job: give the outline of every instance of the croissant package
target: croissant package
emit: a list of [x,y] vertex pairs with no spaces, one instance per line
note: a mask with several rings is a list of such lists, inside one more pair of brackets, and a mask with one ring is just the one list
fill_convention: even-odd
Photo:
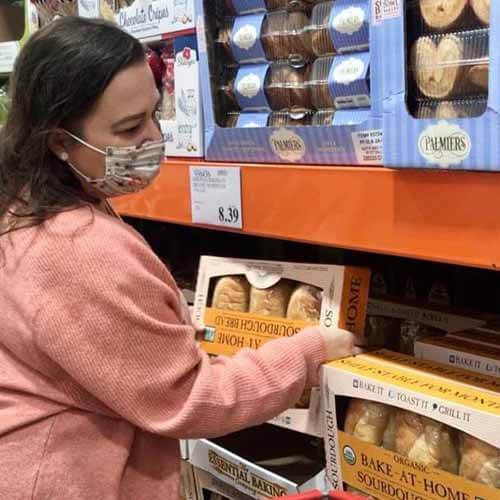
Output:
[[397,498],[445,499],[500,498],[500,435],[498,428],[500,421],[500,378],[486,376],[385,350],[381,350],[332,362],[322,368],[325,443],[329,488],[350,487],[381,500]]

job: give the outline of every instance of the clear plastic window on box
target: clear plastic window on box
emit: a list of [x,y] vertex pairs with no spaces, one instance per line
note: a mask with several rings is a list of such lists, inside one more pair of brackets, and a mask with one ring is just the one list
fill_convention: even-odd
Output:
[[487,109],[489,70],[489,26],[490,0],[468,0],[449,2],[444,2],[437,0],[415,0],[406,2],[406,12],[407,104],[409,111],[417,119],[444,119],[471,118],[481,116]]

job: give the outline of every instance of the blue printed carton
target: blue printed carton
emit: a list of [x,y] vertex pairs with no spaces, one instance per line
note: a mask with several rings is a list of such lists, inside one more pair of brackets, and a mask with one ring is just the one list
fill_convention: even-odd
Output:
[[[475,19],[471,13],[468,17],[469,26],[459,26],[438,34],[422,21],[422,28],[416,35],[408,36],[415,28],[414,11],[410,11],[413,1],[383,2],[372,0],[372,35],[379,54],[384,58],[384,72],[378,75],[382,86],[383,102],[384,164],[391,167],[499,171],[500,167],[500,51],[489,49],[500,45],[500,5],[492,2],[490,7],[489,26],[476,20],[476,25],[469,25]],[[448,54],[443,60],[444,48]]]
[[370,43],[370,7],[369,0],[336,0],[323,2],[315,6],[312,13],[310,29],[314,53],[319,56],[368,50]]
[[[203,15],[203,0],[197,0],[197,10],[200,14],[197,20],[205,131],[205,159],[213,161],[272,163],[290,163],[334,165],[359,164],[382,165],[381,153],[382,139],[381,101],[377,88],[378,60],[371,56],[370,76],[371,90],[371,106],[360,113],[358,109],[346,110],[338,125],[332,117],[333,113],[329,112],[330,119],[323,121],[311,119],[312,125],[303,125],[304,120],[288,120],[285,125],[269,126],[264,125],[264,117],[258,123],[246,113],[267,113],[283,109],[272,105],[279,92],[269,93],[270,85],[266,85],[270,63],[251,65],[243,64],[236,72],[237,76],[230,88],[239,107],[231,111],[242,112],[236,119],[228,119],[228,110],[222,108],[217,92],[217,81],[222,64],[217,59],[214,42],[217,32],[214,28],[215,22],[209,10]],[[289,79],[285,91],[292,94],[298,87]],[[313,108],[314,115],[322,114]],[[260,66],[259,73],[254,70]]]
[[281,10],[282,11],[264,12],[242,15],[232,18],[225,17],[224,25],[219,29],[217,42],[231,59],[238,63],[250,63],[285,60],[292,60],[297,63],[308,61],[314,57],[310,39],[311,35],[308,15],[301,12]]

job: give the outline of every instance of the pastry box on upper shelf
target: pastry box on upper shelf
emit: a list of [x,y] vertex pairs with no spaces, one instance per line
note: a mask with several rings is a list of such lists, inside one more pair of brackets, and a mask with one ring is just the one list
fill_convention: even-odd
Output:
[[487,0],[465,0],[449,2],[434,0],[422,0],[394,2],[392,8],[381,9],[380,2],[373,0],[372,35],[378,48],[391,56],[384,59],[384,71],[380,78],[382,88],[384,141],[384,164],[391,167],[456,169],[467,170],[500,170],[500,53],[496,48],[500,41],[500,3]]
[[280,163],[336,164],[382,164],[381,100],[378,85],[381,59],[369,41],[370,0],[338,0],[334,2],[305,1],[301,2],[254,2],[232,1],[240,7],[234,9],[228,8],[228,1],[197,0],[198,26],[205,125],[205,157],[210,160]]
[[[361,338],[364,331],[370,276],[370,270],[364,268],[327,265],[234,259],[203,256],[200,261],[194,309],[195,323],[205,326],[205,333],[200,346],[207,352],[214,355],[233,355],[243,348],[257,348],[264,343],[274,339],[293,336],[307,326],[320,325],[326,329],[345,328]],[[318,391],[314,389],[305,391],[296,408],[289,410],[273,420],[273,424],[317,436],[322,435],[320,415],[321,411]]]
[[194,33],[195,25],[195,19],[194,0],[115,0],[114,4],[114,18],[117,24],[123,29],[139,39],[147,41],[156,41],[174,34],[190,34]]

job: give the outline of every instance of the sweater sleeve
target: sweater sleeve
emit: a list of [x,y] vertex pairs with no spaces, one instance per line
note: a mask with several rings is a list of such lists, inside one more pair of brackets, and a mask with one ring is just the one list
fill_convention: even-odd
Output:
[[213,437],[263,422],[288,408],[296,402],[307,385],[317,385],[319,366],[325,359],[325,347],[320,334],[313,328],[289,338],[271,341],[256,351],[245,349],[232,358],[225,357],[211,358],[199,349],[194,340],[195,332],[191,326],[183,324],[176,285],[167,270],[147,245],[122,223],[101,219],[71,239],[62,233],[48,231],[42,240],[46,250],[38,261],[38,275],[40,306],[36,314],[36,345],[81,386],[121,417],[149,432],[177,438]]

